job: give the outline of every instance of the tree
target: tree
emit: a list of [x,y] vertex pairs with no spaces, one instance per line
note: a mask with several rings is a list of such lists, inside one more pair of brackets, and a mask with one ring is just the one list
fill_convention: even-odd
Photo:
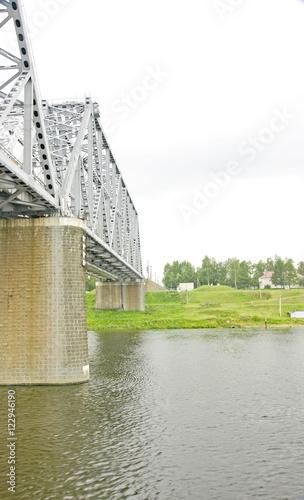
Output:
[[[206,254],[202,261],[201,267],[196,270],[192,264],[188,261],[180,262],[176,260],[171,264],[167,263],[164,268],[164,276],[163,283],[168,288],[177,288],[180,283],[193,283],[196,288],[198,280],[201,285],[215,285],[219,284],[241,289],[247,288],[252,286],[259,287],[259,278],[263,275],[265,271],[273,271],[272,280],[273,285],[283,287],[287,285],[291,286],[299,282],[293,259],[287,258],[283,261],[280,256],[276,255],[274,260],[268,257],[266,262],[260,260],[257,264],[253,264],[249,261],[241,261],[235,257],[227,259],[225,262],[217,262],[215,258],[210,258]],[[298,273],[304,275],[304,261],[298,262]],[[304,280],[300,282],[304,284]]]
[[217,264],[216,259],[212,258],[211,261],[211,284],[216,285],[220,284],[224,282],[226,273],[225,269],[222,269],[222,263],[218,263]]
[[91,291],[95,289],[96,285],[96,279],[94,277],[86,276],[86,291]]
[[298,273],[302,275],[303,277],[304,275],[304,261],[300,261],[298,264],[298,270],[297,268]]
[[164,269],[164,273],[163,284],[168,288],[177,288],[180,282],[181,282],[180,277],[180,272],[179,265],[178,261],[174,261],[172,265],[168,263],[165,265]]
[[197,275],[200,285],[211,285],[224,284],[226,279],[227,273],[225,263],[217,262],[215,258],[210,258],[207,256],[205,256],[202,262],[202,266],[197,271]]
[[288,259],[286,258],[284,263],[285,271],[285,285],[289,285],[288,286],[294,285],[298,283],[298,279],[297,272],[294,266],[294,263],[292,259]]
[[217,271],[217,264],[215,259],[213,258],[210,259],[208,256],[205,256],[202,262],[202,266],[198,271],[198,278],[200,282],[201,285],[206,285],[217,284],[218,280]]
[[231,287],[238,288],[238,275],[240,268],[240,262],[236,257],[228,259],[225,263],[227,272],[226,284]]
[[201,285],[210,285],[211,269],[211,259],[207,256],[205,256],[202,262],[202,266],[198,274],[199,280]]
[[268,258],[267,257],[266,266],[265,270],[270,271],[274,271],[275,265],[275,264],[273,260],[274,259]]
[[216,277],[217,281],[216,284],[225,284],[227,279],[227,272],[228,274],[226,263],[224,262],[218,262],[215,267]]
[[192,283],[196,284],[196,271],[194,267],[191,263],[187,261],[183,261],[180,265],[180,273],[181,279],[180,283]]
[[266,263],[261,260],[258,263],[253,265],[253,272],[252,285],[255,287],[259,287],[259,278],[264,274],[265,270],[268,270],[266,264]]
[[283,260],[279,256],[275,256],[274,271],[273,275],[272,276],[272,283],[276,286],[281,286],[281,288],[283,288],[285,284],[285,265]]
[[237,275],[237,280],[238,288],[241,289],[245,289],[251,287],[253,282],[252,275],[252,263],[249,261],[242,261],[239,266],[239,269]]
[[163,284],[168,288],[177,288],[180,283],[196,283],[196,272],[194,266],[190,262],[186,261],[181,262],[174,261],[172,265],[167,263],[164,268],[164,273]]

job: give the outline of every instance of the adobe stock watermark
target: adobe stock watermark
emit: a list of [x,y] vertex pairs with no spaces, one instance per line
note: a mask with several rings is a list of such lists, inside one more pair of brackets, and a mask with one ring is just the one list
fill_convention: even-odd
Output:
[[38,33],[38,31],[46,27],[50,20],[56,17],[60,12],[62,6],[65,6],[71,2],[71,0],[39,0],[38,4],[42,8],[34,13],[32,18],[28,22],[28,26],[31,39]]
[[250,136],[245,140],[241,142],[237,149],[239,156],[243,161],[239,160],[229,161],[224,168],[216,173],[209,173],[210,181],[201,189],[196,188],[192,190],[192,204],[180,204],[179,209],[183,219],[186,223],[190,223],[192,218],[198,215],[216,198],[230,185],[233,178],[241,174],[243,170],[244,160],[248,163],[252,162],[262,152],[266,150],[278,134],[282,133],[296,117],[285,108],[281,110],[276,108],[273,109],[273,114],[266,127],[264,127],[254,136]]
[[[168,72],[164,71],[157,65],[156,67],[146,66],[145,69],[145,74],[140,82],[132,87],[129,91],[122,94],[111,103],[111,111],[122,121],[126,120],[134,110],[137,110],[144,102],[148,100],[149,96],[158,89],[164,82],[170,76]],[[109,118],[102,120],[104,132],[113,132],[115,128],[115,122]]]
[[225,19],[226,15],[233,13],[244,1],[245,0],[213,0],[213,6],[217,13],[220,19],[223,20]]
[[[34,13],[31,18],[27,17],[26,22],[29,34],[31,40],[43,29],[49,24],[49,22],[60,14],[61,8],[71,3],[71,0],[39,0],[38,2],[39,8]],[[14,46],[15,41],[17,36],[13,33],[8,37],[11,45]]]
[[8,465],[7,480],[7,485],[9,493],[16,493],[16,444],[17,440],[16,433],[16,395],[15,390],[8,390],[8,418],[7,427],[8,429],[7,446],[8,455],[7,460]]

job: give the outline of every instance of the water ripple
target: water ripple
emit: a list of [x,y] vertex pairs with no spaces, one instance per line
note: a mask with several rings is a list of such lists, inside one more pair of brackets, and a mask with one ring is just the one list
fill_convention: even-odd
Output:
[[[87,385],[64,387],[17,387],[17,492],[14,498],[46,500],[50,499],[159,500],[250,500],[254,499],[297,500],[304,498],[303,471],[304,467],[303,438],[304,412],[303,384],[304,376],[304,329],[285,333],[258,331],[190,331],[99,334],[90,333],[91,381]],[[0,466],[0,499],[11,498],[6,489],[7,456],[5,447],[1,447]],[[0,388],[0,435],[5,436],[7,388]]]

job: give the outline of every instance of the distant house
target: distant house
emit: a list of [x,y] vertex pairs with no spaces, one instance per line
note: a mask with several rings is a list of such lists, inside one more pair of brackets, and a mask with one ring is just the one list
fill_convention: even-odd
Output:
[[276,288],[272,283],[272,279],[273,271],[265,271],[264,275],[259,278],[260,288],[263,289],[268,285],[272,288]]
[[177,286],[177,291],[181,292],[185,291],[189,291],[194,290],[194,283],[180,283],[178,287]]
[[[263,289],[268,285],[272,288],[281,288],[280,284],[279,286],[278,284],[277,286],[272,283],[272,277],[274,273],[274,271],[265,271],[264,275],[259,278],[260,288]],[[299,284],[294,284],[296,285],[291,285],[291,288],[295,288],[299,287]],[[302,278],[304,277],[298,273],[297,272],[297,276],[299,279]]]

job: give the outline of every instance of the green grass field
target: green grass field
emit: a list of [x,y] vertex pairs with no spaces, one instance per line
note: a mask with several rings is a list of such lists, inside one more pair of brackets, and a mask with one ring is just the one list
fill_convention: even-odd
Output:
[[[278,290],[263,290],[261,300],[259,290],[235,290],[225,286],[215,287],[204,286],[188,293],[188,305],[186,293],[168,292],[146,293],[146,312],[95,311],[95,296],[94,292],[87,293],[87,321],[89,330],[133,330],[174,329],[230,327],[264,327],[264,318],[267,317],[268,327],[279,326],[295,326],[304,325],[304,319],[292,320],[286,312],[294,310],[304,310],[304,289]],[[282,316],[279,315],[279,299],[282,295]]]

